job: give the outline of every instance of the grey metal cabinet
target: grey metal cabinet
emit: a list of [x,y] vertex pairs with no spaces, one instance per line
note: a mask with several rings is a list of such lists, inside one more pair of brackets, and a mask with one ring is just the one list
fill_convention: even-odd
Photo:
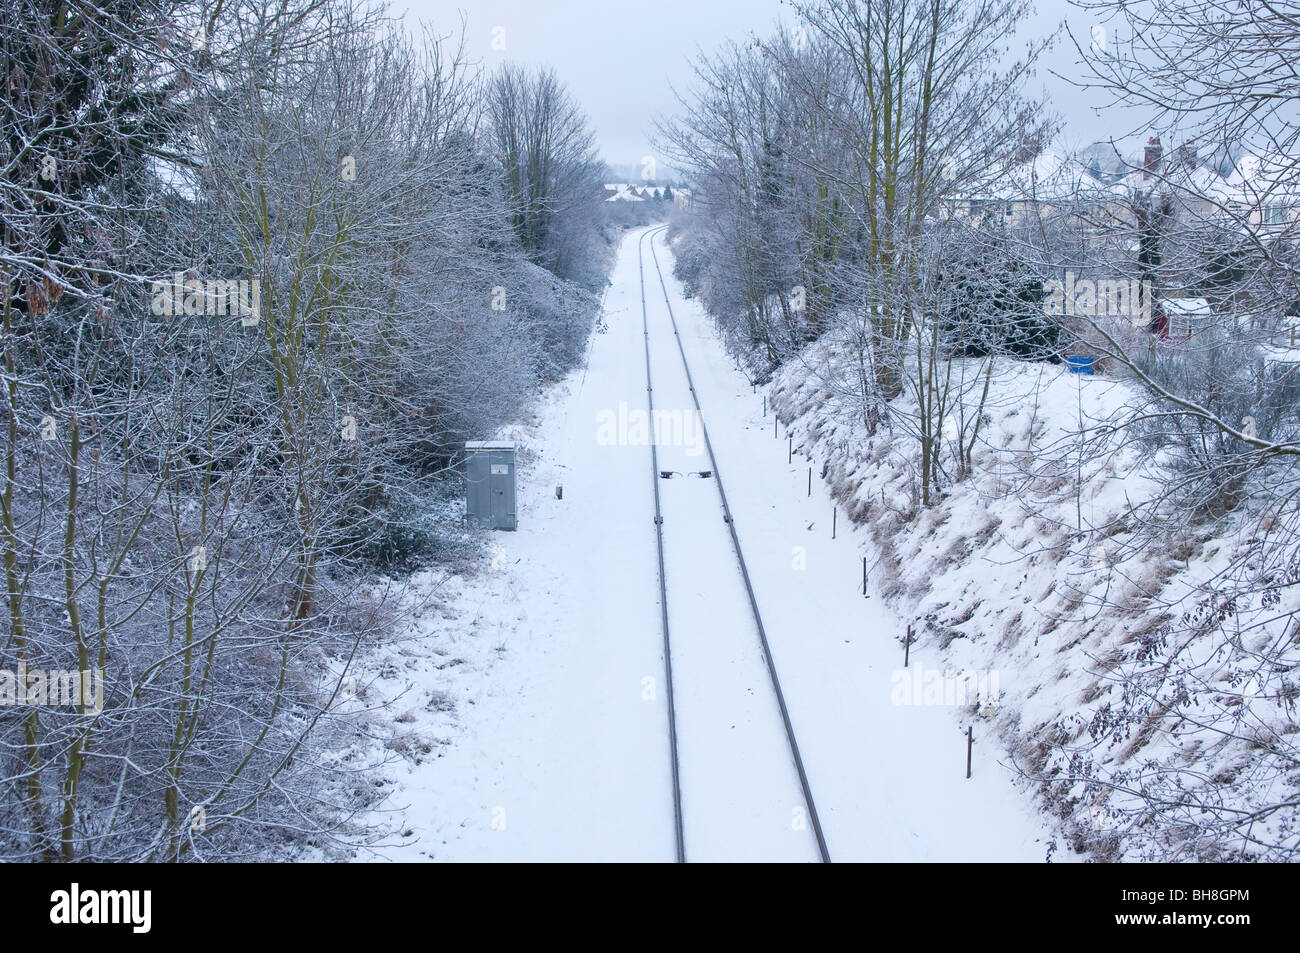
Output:
[[471,524],[490,529],[512,531],[517,529],[516,502],[516,444],[508,441],[472,441],[466,443],[466,518]]

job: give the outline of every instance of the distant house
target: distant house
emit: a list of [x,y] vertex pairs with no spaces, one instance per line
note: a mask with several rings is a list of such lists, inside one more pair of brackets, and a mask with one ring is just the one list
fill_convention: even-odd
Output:
[[1132,196],[1159,192],[1167,196],[1173,204],[1200,217],[1219,218],[1263,239],[1300,223],[1300,189],[1297,185],[1300,165],[1294,158],[1278,155],[1264,156],[1249,154],[1240,158],[1226,175],[1199,159],[1194,143],[1184,143],[1170,156],[1165,155],[1158,138],[1148,140],[1141,167],[1131,169],[1120,181]]
[[1111,184],[1099,181],[1079,159],[1052,149],[1040,149],[1035,146],[1026,149],[1023,157],[1003,170],[984,175],[982,184],[943,196],[941,217],[990,219],[1009,225],[1019,225],[1048,212],[1067,212],[1096,223],[1105,219],[1104,210],[1120,198],[1121,191]]
[[1210,324],[1212,317],[1210,303],[1204,298],[1164,298],[1160,300],[1161,309],[1167,321],[1165,336],[1177,339],[1185,339],[1190,338]]
[[683,187],[673,187],[653,185],[640,185],[629,183],[613,183],[603,185],[605,201],[630,201],[637,202],[662,200],[671,195],[671,199],[678,207],[685,208],[690,204],[690,190]]
[[624,183],[604,184],[605,201],[644,201],[644,197],[640,193],[636,185]]
[[1247,229],[1258,233],[1273,234],[1300,224],[1300,184],[1296,181],[1300,173],[1300,165],[1294,158],[1278,155],[1245,155],[1237,162],[1236,167],[1223,181],[1222,198],[1242,218]]
[[[1076,157],[1053,149],[1026,149],[1013,163],[971,186],[959,163],[945,160],[947,177],[966,186],[943,197],[937,217],[1018,226],[1031,225],[1041,217],[1073,230],[1083,242],[1085,264],[1071,277],[1109,286],[1120,280],[1148,289],[1139,293],[1155,307],[1144,306],[1142,325],[1163,341],[1199,340],[1203,331],[1236,313],[1238,322],[1269,333],[1273,351],[1300,364],[1300,305],[1293,304],[1287,313],[1246,314],[1221,296],[1211,283],[1197,282],[1188,269],[1164,268],[1154,254],[1163,251],[1165,262],[1185,251],[1191,226],[1217,222],[1224,251],[1213,262],[1232,262],[1235,231],[1262,245],[1300,237],[1300,158],[1280,155],[1247,155],[1229,164],[1221,152],[1206,162],[1191,141],[1167,152],[1157,136],[1148,139],[1140,158],[1103,164],[1095,146]],[[1161,284],[1192,281],[1192,285]],[[1226,271],[1231,264],[1213,265]]]
[[1101,173],[1096,155],[1086,160],[1051,149],[1025,149],[1026,157],[977,185],[943,197],[941,217],[992,218],[1010,225],[1021,224],[1044,212],[1066,212],[1086,226],[1126,224],[1136,228],[1135,204],[1159,193],[1176,208],[1204,218],[1223,217],[1259,237],[1273,236],[1284,230],[1300,227],[1300,162],[1290,157],[1247,155],[1226,175],[1198,156],[1195,144],[1188,141],[1167,155],[1158,137],[1149,138],[1140,163],[1120,159],[1112,173]]

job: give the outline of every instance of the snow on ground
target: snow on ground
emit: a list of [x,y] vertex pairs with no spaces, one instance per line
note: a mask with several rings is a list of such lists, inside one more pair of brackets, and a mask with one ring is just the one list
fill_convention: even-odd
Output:
[[640,314],[635,255],[625,248],[606,299],[607,333],[595,337],[588,367],[557,388],[539,412],[540,426],[506,436],[520,440],[519,531],[493,534],[480,574],[459,581],[423,618],[412,620],[418,640],[404,649],[409,665],[373,687],[380,696],[414,695],[404,731],[433,747],[429,754],[398,766],[390,807],[406,807],[391,821],[406,845],[378,852],[397,860],[671,860],[673,848],[666,720],[662,703],[642,701],[643,679],[659,677],[661,661],[653,536],[648,467],[643,455],[595,445],[596,414],[622,400],[643,409]]
[[[1249,776],[1270,777],[1252,733],[1271,740],[1290,730],[1283,684],[1272,699],[1248,698],[1227,725],[1208,725],[1241,691],[1245,668],[1258,667],[1261,647],[1284,637],[1289,609],[1239,606],[1241,625],[1259,629],[1236,649],[1211,629],[1170,646],[1167,683],[1133,736],[1107,737],[1107,722],[1128,706],[1122,696],[1135,670],[1159,669],[1165,656],[1164,626],[1196,603],[1195,585],[1213,580],[1256,539],[1250,519],[1225,521],[1218,539],[1172,533],[1161,546],[1135,551],[1127,529],[1129,509],[1149,499],[1161,476],[1130,444],[1113,441],[1104,452],[1078,454],[1080,431],[1099,432],[1135,394],[1115,379],[1069,374],[1064,366],[998,361],[984,410],[987,418],[975,447],[971,478],[951,484],[928,510],[915,507],[916,440],[899,429],[867,438],[851,397],[856,377],[847,346],[829,339],[813,345],[776,375],[771,400],[794,434],[794,448],[826,466],[828,483],[864,533],[862,548],[880,560],[872,575],[872,592],[919,627],[912,659],[931,670],[982,674],[996,683],[999,701],[986,729],[987,744],[1020,772],[1050,781],[1079,776],[1069,757],[1096,759],[1098,773],[1121,785],[1145,786],[1155,766],[1186,775],[1191,788],[1209,783],[1207,795],[1244,805],[1283,797]],[[1151,820],[1142,803],[1123,794],[1070,781],[1040,790],[1045,809],[1062,818],[1070,846],[1109,859],[1142,859],[1153,846],[1132,848],[1134,828]],[[1177,735],[1152,728],[1173,704],[1187,714]],[[966,418],[982,393],[978,385],[969,392]],[[906,397],[899,397],[894,410],[906,420]],[[1223,736],[1224,727],[1242,734],[1237,741]],[[1213,820],[1188,815],[1190,825]]]
[[[518,533],[493,533],[481,572],[465,577],[431,571],[413,582],[413,598],[436,593],[411,621],[411,637],[377,649],[360,663],[358,705],[394,700],[393,718],[375,729],[400,758],[389,768],[396,789],[379,820],[392,829],[391,843],[362,857],[398,860],[672,860],[672,812],[649,449],[627,422],[646,408],[636,231],[625,239],[606,302],[607,333],[595,336],[587,367],[556,389],[540,410],[538,423],[510,435],[521,441]],[[809,497],[806,461],[788,462],[784,427],[775,441],[759,397],[726,357],[708,322],[668,273],[667,283],[833,860],[1042,860],[1051,836],[1014,774],[977,699],[951,691],[937,699],[911,687],[949,663],[938,652],[913,649],[912,668],[902,671],[903,620],[875,593],[867,600],[860,589],[862,555],[878,560],[873,540],[840,517],[832,539],[832,499],[815,473]],[[815,860],[815,845],[800,812],[803,805],[712,480],[685,476],[661,481],[688,860]],[[660,467],[685,474],[709,467],[687,422],[689,405],[659,285],[647,252],[646,287],[657,409],[681,412],[678,430],[661,449]],[[967,781],[965,729],[975,731],[973,777]],[[654,238],[666,274],[672,257]]]

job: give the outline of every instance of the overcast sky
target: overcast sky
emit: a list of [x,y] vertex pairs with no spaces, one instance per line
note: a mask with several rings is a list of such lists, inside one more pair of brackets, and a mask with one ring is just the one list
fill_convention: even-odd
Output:
[[[467,45],[470,56],[488,67],[505,60],[553,66],[589,116],[605,159],[613,164],[639,164],[650,153],[651,120],[676,108],[671,89],[689,86],[689,61],[697,49],[713,50],[726,40],[771,32],[778,21],[795,22],[789,7],[778,0],[656,0],[652,3],[593,0],[394,0],[392,10],[430,23],[441,32],[458,31],[462,12],[467,20]],[[1123,138],[1142,123],[1135,116],[1112,109],[1096,112],[1106,102],[1052,75],[1051,70],[1077,76],[1074,47],[1063,39],[1041,65],[1035,81],[1065,122],[1064,142],[1072,147],[1111,137]],[[1022,29],[1019,39],[1050,34],[1066,19],[1081,42],[1089,42],[1096,20],[1063,0],[1038,0],[1036,14]]]

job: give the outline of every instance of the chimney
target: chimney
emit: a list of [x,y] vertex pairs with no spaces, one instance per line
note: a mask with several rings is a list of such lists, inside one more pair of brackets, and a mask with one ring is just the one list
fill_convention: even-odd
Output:
[[1152,174],[1159,171],[1162,157],[1162,148],[1158,137],[1150,137],[1144,152],[1144,178],[1150,178]]

